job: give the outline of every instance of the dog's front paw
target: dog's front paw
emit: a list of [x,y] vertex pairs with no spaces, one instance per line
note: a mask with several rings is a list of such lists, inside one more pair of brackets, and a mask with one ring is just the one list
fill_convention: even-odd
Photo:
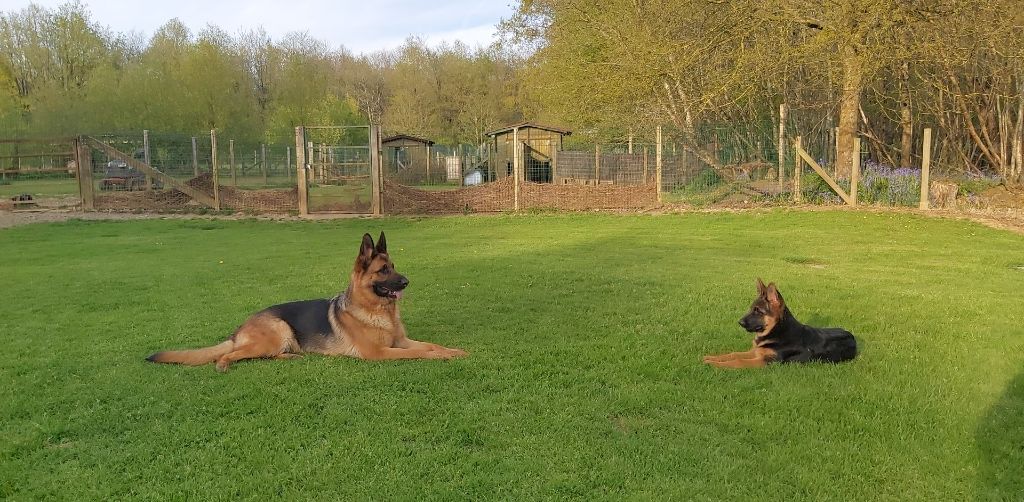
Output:
[[707,355],[702,358],[703,363],[708,364],[710,364],[718,361],[718,356],[711,355]]
[[441,351],[444,358],[447,359],[462,357],[469,355],[466,351],[456,348],[445,348]]

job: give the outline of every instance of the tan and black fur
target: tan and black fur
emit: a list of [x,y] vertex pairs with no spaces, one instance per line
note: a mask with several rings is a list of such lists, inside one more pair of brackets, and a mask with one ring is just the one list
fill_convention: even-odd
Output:
[[409,339],[400,317],[397,302],[409,281],[396,271],[387,251],[385,236],[383,231],[375,245],[369,233],[364,235],[350,278],[350,284],[344,292],[333,298],[293,302],[273,306],[253,314],[225,341],[214,346],[193,350],[166,351],[153,354],[147,359],[154,362],[199,365],[215,362],[218,371],[226,371],[233,362],[245,359],[260,358],[289,359],[308,353],[348,356],[371,360],[400,359],[445,359],[467,355],[462,350]]
[[757,279],[758,295],[747,314],[738,322],[745,330],[755,335],[751,350],[704,357],[704,362],[717,367],[732,368],[762,367],[772,363],[810,362],[816,361],[837,363],[853,359],[857,353],[856,341],[851,333],[841,328],[817,328],[801,324],[790,312],[775,284],[765,285],[761,279]]

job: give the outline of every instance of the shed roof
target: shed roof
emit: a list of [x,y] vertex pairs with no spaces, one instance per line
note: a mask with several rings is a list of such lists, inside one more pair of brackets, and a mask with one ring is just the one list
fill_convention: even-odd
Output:
[[512,131],[517,128],[522,129],[531,128],[555,132],[564,135],[571,135],[572,131],[565,129],[529,122],[520,122],[522,123],[513,124],[494,130],[484,133],[489,136],[494,136]]
[[398,134],[381,139],[382,145],[392,141],[402,140],[403,139],[417,142],[422,143],[428,145],[432,145],[436,143],[431,140],[425,139],[404,134]]

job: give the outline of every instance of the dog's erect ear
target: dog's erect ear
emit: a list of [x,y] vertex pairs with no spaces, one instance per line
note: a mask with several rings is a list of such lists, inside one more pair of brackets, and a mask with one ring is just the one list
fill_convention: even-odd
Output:
[[384,232],[382,231],[380,235],[376,245],[375,252],[379,254],[387,254],[387,246]]
[[765,293],[765,297],[772,306],[779,306],[783,305],[783,300],[781,295],[777,287],[773,281],[767,287]]
[[767,288],[760,277],[759,276],[756,280],[757,289],[759,295],[764,294]]
[[358,257],[356,263],[364,269],[369,266],[375,253],[374,248],[374,243],[370,234],[367,233],[363,236]]

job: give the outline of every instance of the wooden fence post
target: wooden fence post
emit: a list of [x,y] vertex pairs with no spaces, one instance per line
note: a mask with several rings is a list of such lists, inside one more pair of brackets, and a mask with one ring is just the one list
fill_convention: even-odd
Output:
[[554,143],[554,141],[549,139],[549,143],[551,154],[551,179],[552,183],[557,183],[557,162],[560,150]]
[[76,161],[78,172],[79,189],[83,210],[95,210],[95,195],[92,168],[92,159],[91,150],[88,144],[80,136],[75,142]]
[[260,159],[262,168],[263,180],[264,187],[266,187],[268,183],[268,167],[267,162],[266,147],[265,143],[261,143],[261,155]]
[[233,139],[229,141],[229,158],[230,166],[232,181],[232,186],[237,187],[237,176],[235,160],[234,143]]
[[931,147],[932,137],[932,132],[931,128],[925,128],[923,137],[922,154],[921,187],[919,209],[926,210],[930,208],[929,200],[930,188],[930,182],[929,178],[930,174]]
[[[143,140],[144,162],[148,165],[152,166],[150,148],[149,131],[144,129],[143,134]],[[146,183],[146,191],[152,191],[152,177],[148,176],[145,177]]]
[[861,164],[861,139],[859,136],[855,136],[853,144],[853,148],[854,156],[852,160],[851,172],[850,189],[849,197],[851,206],[856,206],[858,198],[858,188],[860,176]]
[[431,147],[429,143],[425,144],[425,184],[429,185],[431,184],[430,177],[431,151]]
[[648,182],[648,146],[644,144],[643,149],[643,183],[645,186]]
[[657,200],[659,204],[662,203],[662,184],[663,164],[662,151],[663,147],[662,136],[662,130],[661,125],[656,125],[656,162],[655,169],[656,171],[655,176],[657,196]]
[[600,180],[600,171],[601,149],[600,144],[595,144],[595,185],[599,184]]
[[304,126],[299,126],[295,128],[297,192],[298,198],[299,214],[304,216],[309,214],[308,207],[308,199],[305,160],[306,148]]
[[[802,201],[801,183],[802,165],[802,157],[799,155],[794,155],[795,159],[795,163],[793,185],[793,195],[795,203],[801,203]],[[802,149],[802,140],[801,136],[797,136],[794,143],[797,150]]]
[[291,164],[291,149],[289,145],[286,149],[286,162],[285,166],[286,177],[290,183],[291,176],[291,172],[290,168]]
[[520,204],[519,200],[520,190],[520,161],[520,146],[518,136],[519,127],[513,128],[513,139],[512,143],[513,151],[513,165],[514,187],[514,211],[519,211]]
[[194,177],[198,175],[198,159],[197,140],[196,136],[191,138],[192,154],[192,162],[194,173]]
[[380,139],[380,127],[377,125],[371,125],[369,130],[371,193],[371,211],[373,215],[381,215],[383,207],[382,200],[383,193],[382,186],[382,169]]
[[784,176],[785,154],[785,126],[787,115],[787,107],[785,103],[781,103],[780,106],[780,115],[778,131],[778,183],[780,188],[784,186]]
[[214,209],[220,211],[221,207],[219,176],[218,162],[217,157],[217,138],[215,129],[211,129],[210,133],[211,147],[211,170],[213,191],[214,203]]

